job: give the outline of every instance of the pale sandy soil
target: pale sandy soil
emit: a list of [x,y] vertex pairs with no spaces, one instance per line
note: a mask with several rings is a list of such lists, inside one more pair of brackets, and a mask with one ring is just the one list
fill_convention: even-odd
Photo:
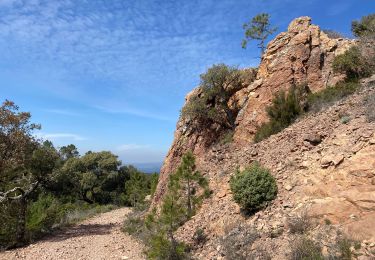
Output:
[[84,221],[83,222],[28,246],[27,247],[0,253],[0,260],[23,259],[37,260],[56,259],[70,259],[74,260],[93,259],[145,259],[143,253],[143,246],[128,235],[124,234],[121,230],[122,224],[127,214],[132,210],[128,208],[122,208],[101,214]]

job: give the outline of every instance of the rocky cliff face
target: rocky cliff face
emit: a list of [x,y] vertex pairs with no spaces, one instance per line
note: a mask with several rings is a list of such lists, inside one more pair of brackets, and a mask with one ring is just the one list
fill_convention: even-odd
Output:
[[[178,230],[177,237],[194,247],[193,254],[197,259],[223,259],[227,253],[223,245],[223,239],[228,237],[228,228],[241,237],[235,242],[244,246],[243,241],[251,241],[246,248],[249,258],[268,259],[264,256],[256,255],[256,252],[267,252],[274,259],[286,259],[292,245],[302,237],[290,232],[288,220],[304,214],[314,223],[309,235],[322,243],[324,254],[335,252],[337,248],[333,243],[339,237],[338,230],[357,240],[362,241],[358,259],[375,259],[375,173],[375,122],[369,122],[366,118],[364,100],[368,95],[375,95],[375,77],[363,83],[363,88],[355,94],[323,111],[305,116],[283,131],[257,144],[251,142],[257,126],[267,120],[265,110],[275,93],[280,90],[286,90],[293,84],[307,84],[312,92],[318,91],[343,79],[343,75],[336,75],[332,73],[331,65],[335,55],[342,53],[354,42],[343,39],[331,39],[320,30],[318,26],[312,25],[310,17],[302,17],[293,21],[286,32],[279,34],[268,46],[255,77],[250,77],[240,90],[234,94],[230,101],[230,105],[239,111],[236,121],[237,125],[234,135],[234,142],[226,145],[214,143],[217,138],[214,125],[202,131],[191,128],[188,121],[180,120],[177,125],[174,141],[163,165],[157,190],[153,200],[153,206],[157,205],[164,194],[169,175],[177,166],[183,153],[191,149],[197,157],[198,168],[208,179],[213,195],[205,201],[198,213]],[[279,192],[276,200],[265,209],[245,218],[238,206],[233,200],[228,181],[237,168],[242,169],[254,161],[258,161],[270,170],[277,180]],[[205,243],[197,246],[193,240],[193,234],[198,229],[203,229],[207,237]],[[254,238],[245,233],[252,228],[258,235]],[[201,90],[197,89],[187,96],[186,102],[189,102],[189,97]],[[239,223],[246,228],[241,230]],[[248,70],[249,75],[255,71]]]
[[235,139],[237,142],[244,143],[251,141],[258,126],[266,120],[265,108],[270,102],[274,94],[281,89],[286,90],[292,85],[307,84],[311,91],[315,92],[330,85],[333,85],[344,77],[341,75],[335,75],[332,71],[332,63],[335,56],[344,52],[349,48],[352,42],[346,39],[331,39],[315,25],[311,25],[311,18],[307,17],[300,17],[291,22],[287,32],[280,33],[276,38],[269,43],[260,65],[256,81],[248,87],[250,95],[237,120],[238,127],[236,128]]
[[[200,169],[209,180],[213,194],[209,199],[205,200],[199,212],[178,230],[178,237],[195,248],[194,255],[198,259],[223,259],[227,253],[222,241],[227,237],[229,229],[240,237],[232,243],[237,243],[240,248],[249,236],[242,233],[239,224],[245,227],[244,230],[255,230],[259,236],[245,247],[250,256],[255,256],[256,252],[266,251],[274,259],[286,259],[293,244],[301,239],[300,235],[291,233],[288,220],[305,214],[311,223],[311,229],[307,234],[323,244],[323,253],[328,254],[335,250],[334,243],[338,236],[338,229],[350,238],[361,241],[360,259],[375,259],[375,173],[375,122],[368,122],[365,116],[364,99],[370,95],[375,95],[375,77],[370,84],[365,84],[361,91],[338,103],[326,110],[303,118],[283,131],[257,144],[222,146],[215,146],[202,156]],[[239,207],[233,200],[228,181],[237,168],[242,169],[254,161],[258,161],[270,170],[277,180],[279,190],[276,200],[265,209],[247,217],[242,214]],[[194,245],[193,234],[200,227],[208,236],[206,243],[197,247]],[[343,115],[351,120],[343,122]],[[268,259],[259,256],[255,259]]]
[[[311,17],[300,17],[291,22],[287,32],[280,33],[276,38],[269,43],[258,70],[255,81],[253,75],[255,71],[251,69],[243,71],[249,75],[248,79],[240,90],[234,94],[230,101],[230,105],[239,111],[236,121],[237,126],[234,135],[234,141],[239,145],[250,143],[258,126],[267,120],[265,108],[270,102],[274,94],[281,89],[287,89],[293,84],[307,83],[312,91],[316,91],[336,82],[344,76],[332,74],[331,64],[335,55],[342,53],[350,46],[351,41],[344,39],[331,39],[315,25],[311,25]],[[218,137],[215,130],[218,126],[214,125],[202,131],[190,127],[190,122],[181,119],[177,124],[173,143],[168,153],[161,170],[159,183],[153,201],[153,205],[158,204],[165,191],[169,174],[175,170],[180,161],[181,156],[189,149],[197,156],[197,164],[200,165],[200,158],[207,152]],[[186,103],[192,95],[200,91],[198,87],[186,96]]]

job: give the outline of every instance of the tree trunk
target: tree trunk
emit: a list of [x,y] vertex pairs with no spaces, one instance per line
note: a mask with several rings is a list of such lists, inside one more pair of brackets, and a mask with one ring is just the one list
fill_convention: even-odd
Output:
[[27,204],[27,200],[23,195],[19,200],[18,202],[20,207],[19,211],[19,215],[17,220],[16,235],[16,242],[17,246],[21,246],[25,244],[26,223],[26,218]]
[[224,110],[226,114],[227,118],[228,125],[232,131],[233,129],[234,131],[235,125],[235,119],[233,114],[230,108],[225,106],[224,104]]
[[87,197],[87,191],[83,191],[85,192],[82,192],[82,199],[86,202],[90,204],[91,204],[95,203]]
[[177,248],[177,242],[175,238],[174,237],[172,228],[171,226],[171,230],[169,232],[169,237],[171,244],[170,260],[171,259],[178,259]]
[[265,50],[265,40],[261,40],[260,46],[261,50],[261,59],[263,57]]
[[191,196],[191,190],[190,183],[190,179],[188,179],[187,182],[188,185],[187,186],[188,192],[187,197],[188,195],[187,201],[188,213],[188,217],[190,218],[192,214]]

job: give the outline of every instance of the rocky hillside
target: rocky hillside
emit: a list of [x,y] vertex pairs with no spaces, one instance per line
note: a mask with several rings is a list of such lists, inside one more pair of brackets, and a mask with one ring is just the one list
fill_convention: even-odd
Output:
[[[363,242],[358,248],[359,259],[373,259],[375,252],[375,153],[375,123],[366,120],[364,98],[370,95],[375,95],[375,78],[364,81],[361,89],[353,95],[318,113],[308,114],[283,131],[257,144],[252,143],[252,139],[258,126],[267,120],[265,109],[277,91],[287,89],[293,84],[307,83],[312,92],[318,91],[343,79],[343,75],[334,75],[331,68],[334,57],[348,49],[353,42],[345,39],[331,39],[316,26],[312,25],[310,17],[301,17],[291,22],[287,32],[282,33],[269,43],[256,75],[256,79],[248,82],[231,99],[239,109],[233,143],[225,145],[214,143],[215,137],[210,129],[203,131],[197,131],[191,128],[188,121],[182,119],[178,122],[174,141],[162,168],[159,183],[153,201],[154,206],[160,202],[165,190],[169,175],[177,166],[183,153],[191,149],[197,157],[198,168],[209,180],[213,195],[204,202],[198,213],[178,230],[178,237],[194,247],[193,254],[199,259],[221,259],[228,255],[224,243],[241,243],[238,248],[247,247],[248,258],[268,259],[266,256],[256,255],[265,252],[273,259],[285,259],[290,252],[291,246],[302,237],[291,232],[291,219],[308,219],[311,227],[306,232],[324,245],[323,250],[324,254],[334,254],[337,248],[334,244],[341,232],[352,238]],[[276,200],[264,210],[247,217],[242,214],[237,204],[233,201],[228,181],[238,167],[242,169],[254,161],[258,161],[270,170],[277,180],[279,192]],[[207,236],[207,240],[198,246],[194,243],[193,234],[198,229],[202,229]],[[228,240],[233,234],[240,238],[232,242]],[[247,244],[242,241],[251,241]]]
[[[201,247],[197,249],[196,256],[200,259],[219,259],[225,254],[221,240],[227,231],[240,223],[257,231],[259,237],[252,246],[253,251],[266,250],[275,259],[285,259],[290,250],[290,244],[299,237],[289,233],[288,220],[303,215],[315,222],[312,235],[323,236],[326,252],[332,249],[338,230],[345,232],[352,238],[365,241],[362,246],[363,254],[369,256],[361,259],[373,259],[375,248],[375,170],[375,122],[368,123],[364,114],[364,97],[375,93],[375,81],[356,94],[347,99],[336,104],[325,111],[307,116],[283,131],[258,144],[215,146],[205,155],[201,157],[201,169],[210,180],[210,187],[214,192],[211,198],[205,201],[199,212],[179,230],[180,238],[192,244],[194,231],[201,228],[209,235],[208,241]],[[269,207],[247,218],[242,215],[237,204],[233,201],[228,181],[238,167],[242,169],[254,161],[258,161],[269,169],[276,178],[279,190],[277,198]],[[349,122],[343,123],[342,117],[349,117]]]
[[[237,125],[234,135],[235,143],[244,144],[251,142],[257,127],[267,119],[265,109],[276,92],[282,89],[287,89],[293,84],[308,83],[312,92],[317,91],[342,79],[344,75],[333,75],[331,67],[334,57],[348,49],[353,42],[346,39],[331,39],[315,25],[311,25],[311,17],[300,17],[291,22],[287,32],[280,33],[276,38],[269,43],[255,78],[253,69],[248,69],[244,71],[248,76],[243,87],[233,95],[230,101],[232,106],[239,110],[236,120]],[[182,155],[190,149],[198,158],[198,165],[201,156],[207,152],[212,144],[217,139],[216,132],[212,131],[216,126],[214,125],[204,131],[192,128],[188,120],[180,119],[177,125],[174,140],[162,167],[158,187],[153,201],[154,205],[158,203],[164,194],[169,174],[175,170]],[[199,91],[199,87],[186,96],[186,103],[192,95]]]

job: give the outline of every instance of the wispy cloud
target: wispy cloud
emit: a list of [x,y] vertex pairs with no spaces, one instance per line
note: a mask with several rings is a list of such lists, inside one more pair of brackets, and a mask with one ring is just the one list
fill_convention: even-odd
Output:
[[[11,51],[18,50],[21,57],[24,53],[32,54],[31,59],[40,61],[48,59],[52,62],[56,62],[69,69],[75,68],[84,74],[99,75],[110,77],[124,78],[136,66],[148,70],[153,68],[146,66],[147,61],[159,59],[167,64],[181,62],[204,52],[210,52],[209,45],[215,44],[214,29],[197,33],[196,29],[192,28],[193,32],[186,33],[187,20],[169,19],[175,17],[175,12],[188,12],[192,5],[183,5],[181,10],[174,10],[175,4],[166,4],[163,9],[156,5],[149,5],[146,1],[124,2],[109,1],[104,5],[99,1],[82,2],[65,0],[36,1],[22,0],[14,1],[6,0],[6,10],[0,10],[2,14],[0,21],[0,35],[4,40],[13,39],[15,44],[14,49],[10,46]],[[227,27],[226,23],[221,22],[221,29]],[[86,11],[76,12],[81,9]],[[164,50],[169,50],[167,54]],[[192,11],[191,15],[195,16]]]
[[[103,100],[117,100],[121,97],[131,98],[132,93],[136,93],[138,98],[145,96],[151,97],[158,102],[162,99],[164,107],[169,104],[164,100],[183,96],[192,88],[202,72],[209,64],[221,62],[226,59],[235,64],[243,63],[242,55],[235,57],[231,55],[227,45],[222,44],[223,37],[230,37],[236,24],[227,23],[223,17],[231,14],[227,11],[233,9],[233,3],[227,0],[218,2],[213,0],[201,1],[195,0],[182,2],[164,1],[152,4],[148,1],[101,1],[97,0],[83,1],[61,0],[4,0],[6,4],[0,6],[0,50],[7,50],[0,52],[0,63],[14,64],[15,69],[24,66],[27,72],[45,78],[54,77],[52,81],[64,83],[42,89],[90,106],[97,105],[116,113],[124,113],[167,121],[171,119],[163,113],[153,113],[141,108],[142,102],[124,109],[103,104]],[[235,44],[239,50],[240,38]],[[100,88],[95,86],[98,82],[102,83]]]
[[55,141],[62,139],[64,139],[76,141],[83,141],[88,139],[86,138],[76,134],[68,133],[39,133],[35,135],[37,136],[37,137],[48,140]]
[[128,109],[123,107],[115,108],[110,106],[106,107],[102,106],[94,106],[94,108],[98,109],[107,113],[118,114],[123,114],[132,115],[140,117],[158,120],[163,121],[175,121],[176,119],[153,113],[139,109],[133,108],[128,108]]
[[72,111],[64,109],[44,109],[45,112],[55,114],[69,116],[81,116],[81,114],[77,112]]

